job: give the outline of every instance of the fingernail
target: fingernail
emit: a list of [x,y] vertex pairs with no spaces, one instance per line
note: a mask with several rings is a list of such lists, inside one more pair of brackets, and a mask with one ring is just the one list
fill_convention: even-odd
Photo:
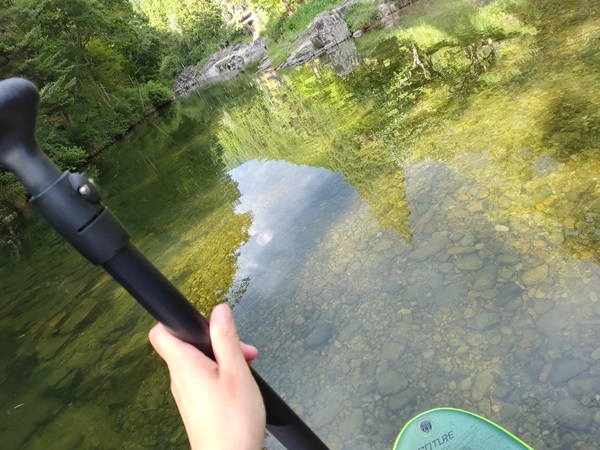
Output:
[[232,316],[231,310],[228,305],[224,304],[218,304],[214,309],[211,315],[211,323],[224,323],[231,322]]

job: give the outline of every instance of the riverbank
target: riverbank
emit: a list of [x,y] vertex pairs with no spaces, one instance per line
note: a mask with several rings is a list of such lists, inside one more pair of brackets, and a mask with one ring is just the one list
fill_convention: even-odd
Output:
[[[417,2],[417,0],[404,0],[380,3],[372,0],[346,0],[340,5],[324,11],[306,6],[307,12],[300,8],[296,14],[302,18],[296,18],[294,14],[278,27],[271,27],[266,37],[260,37],[250,44],[238,44],[215,53],[202,67],[194,66],[187,67],[178,78],[174,91],[176,98],[184,98],[197,91],[204,89],[213,84],[229,80],[243,72],[250,70],[257,74],[272,71],[278,71],[298,66],[329,52],[334,47],[350,39],[361,37],[367,30],[389,27],[398,17],[400,11],[408,6]],[[287,32],[283,31],[285,23],[292,23]]]

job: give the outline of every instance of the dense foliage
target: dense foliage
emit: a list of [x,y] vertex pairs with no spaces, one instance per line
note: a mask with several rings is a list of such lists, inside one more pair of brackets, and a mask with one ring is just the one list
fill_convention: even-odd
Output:
[[164,33],[166,51],[160,66],[161,74],[168,79],[175,78],[184,68],[208,57],[217,49],[228,45],[243,36],[242,30],[226,26],[223,7],[212,0],[192,0],[180,1],[158,0],[132,0],[135,10],[149,18],[150,25]]
[[[42,99],[37,138],[42,148],[65,169],[78,166],[85,162],[91,154],[122,134],[156,107],[171,99],[171,92],[158,77],[164,39],[159,32],[152,28],[144,16],[134,12],[128,0],[2,0],[0,14],[0,75],[2,79],[15,76],[26,77],[39,87]],[[0,214],[5,214],[23,202],[24,196],[12,176],[3,172],[0,176]]]

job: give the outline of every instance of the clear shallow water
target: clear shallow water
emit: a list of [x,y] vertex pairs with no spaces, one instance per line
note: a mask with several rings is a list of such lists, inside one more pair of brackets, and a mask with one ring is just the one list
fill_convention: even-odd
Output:
[[[496,63],[467,83],[447,70],[444,77],[406,82],[402,45],[410,29],[427,26],[449,33],[431,11],[447,12],[438,2],[419,2],[414,17],[374,41],[357,41],[363,64],[342,78],[321,62],[271,78],[214,89],[174,107],[103,156],[99,163],[105,200],[130,230],[135,242],[205,311],[229,296],[243,338],[261,348],[257,369],[333,448],[390,448],[401,426],[418,412],[437,406],[455,406],[485,415],[521,437],[536,448],[595,448],[600,436],[598,407],[600,344],[598,212],[600,160],[598,156],[598,21],[592,1],[560,6],[546,1],[531,17],[501,2],[501,22],[517,34],[498,43]],[[0,280],[2,292],[0,399],[0,441],[8,448],[171,448],[185,445],[185,437],[169,394],[165,369],[148,348],[146,333],[152,321],[99,270],[89,267],[42,225],[34,222],[17,249],[20,257],[4,260]],[[472,23],[499,10],[473,9],[458,1],[444,3]],[[433,66],[446,71],[443,58]]]

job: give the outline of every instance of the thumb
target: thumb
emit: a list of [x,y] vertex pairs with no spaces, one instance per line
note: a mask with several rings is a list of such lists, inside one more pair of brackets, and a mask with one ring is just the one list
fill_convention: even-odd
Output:
[[241,370],[248,370],[247,364],[242,352],[239,339],[233,318],[232,312],[227,304],[220,304],[215,307],[211,315],[210,322],[210,331],[212,346],[219,369],[219,373],[228,374],[236,373]]

